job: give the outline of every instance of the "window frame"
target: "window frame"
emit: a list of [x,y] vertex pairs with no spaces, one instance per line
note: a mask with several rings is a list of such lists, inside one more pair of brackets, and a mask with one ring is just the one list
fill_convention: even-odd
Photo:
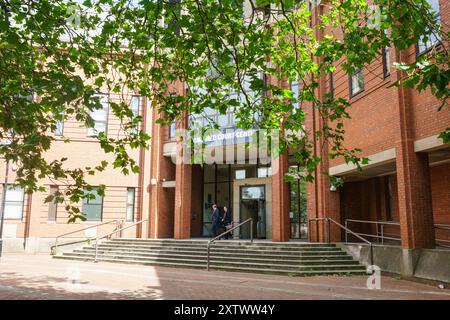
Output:
[[[54,198],[53,201],[49,202],[48,205],[48,210],[47,221],[53,222],[57,221],[58,208],[58,204],[54,202]],[[49,195],[53,195],[54,193],[59,191],[59,186],[57,185],[50,185],[49,188]],[[51,209],[54,208],[54,216],[51,216]],[[51,191],[54,190],[54,192]]]
[[[127,190],[126,206],[125,219],[126,222],[134,222],[135,220],[135,211],[136,205],[135,207],[136,199],[136,188],[134,187],[128,187]],[[133,201],[131,204],[127,201],[129,200],[128,196],[130,191],[134,192],[133,193]],[[132,207],[132,215],[131,220],[129,219],[128,214],[128,209],[131,205]]]
[[[22,187],[16,186],[13,188],[9,188],[13,186],[12,184],[7,184],[6,187],[5,199],[4,204],[4,208],[3,219],[6,220],[22,220],[23,218],[25,194],[24,190]],[[6,215],[8,203],[21,203],[20,217],[7,217],[7,215]],[[8,201],[7,199],[8,195],[8,191],[10,191],[10,189],[20,189],[22,193],[22,200],[20,201]],[[3,187],[5,187],[5,184],[3,184]]]
[[[92,199],[83,198],[82,205],[82,213],[86,218],[85,222],[86,221],[102,221],[103,219],[103,210],[104,200],[104,196],[100,197],[98,194],[98,187],[93,187],[91,191],[87,190],[87,188],[84,188],[84,193],[89,192],[87,193],[92,193],[95,191],[97,194],[101,199],[101,203],[99,204],[88,204],[89,200],[94,200]],[[84,208],[85,205],[99,205],[100,207],[100,219],[91,219],[83,212],[85,211]],[[86,202],[87,200],[87,204]]]
[[[132,95],[130,103],[130,107],[133,114],[133,117],[136,117],[140,115],[141,107],[141,96],[139,95]],[[140,123],[139,123],[136,128],[132,128],[132,132],[135,133],[137,133],[140,129]],[[133,107],[133,99],[137,99],[137,110],[134,110]]]
[[333,97],[334,99],[334,90],[335,92],[334,83],[334,73],[330,71],[329,74],[329,93],[332,99]]
[[[294,98],[297,100],[292,104],[294,108],[294,109],[298,109],[300,104],[299,105],[300,87],[300,83],[297,79],[297,81],[290,82],[289,85],[290,90],[293,92]],[[295,94],[295,92],[293,89],[293,87],[297,87],[297,94]]]
[[[97,122],[104,123],[105,123],[105,130],[104,132],[107,137],[108,130],[109,114],[110,105],[109,100],[110,102],[110,98],[109,94],[102,93],[98,93],[93,96],[95,97],[105,97],[106,99],[106,106],[107,104],[106,111],[106,117],[104,121],[98,121],[94,120],[94,127],[90,128],[87,128],[86,136],[89,138],[94,138],[101,132],[96,132],[95,126]],[[88,115],[90,115],[92,119],[92,114],[97,111],[103,110],[106,108],[91,110]],[[101,104],[101,100],[100,98],[100,102]],[[91,132],[92,129],[92,134]]]
[[386,78],[390,76],[391,75],[391,71],[390,62],[391,61],[390,56],[390,51],[391,53],[390,47],[383,47],[382,50],[382,55],[383,73],[383,77]]
[[[349,84],[350,94],[350,98],[352,98],[360,94],[365,91],[365,85],[364,68],[362,68],[356,72],[349,74]],[[361,74],[362,76],[362,84],[361,89],[355,92],[354,93],[353,81],[353,77],[358,74]]]
[[[432,43],[430,38],[425,44],[422,40],[421,36],[415,46],[416,52],[416,57],[418,57],[429,52],[440,45],[441,45],[442,41],[442,37],[436,37]],[[437,23],[441,24],[442,26],[441,16],[441,12],[440,1],[436,0],[437,2],[437,7],[438,11],[436,12],[435,13],[434,17]],[[426,0],[430,6],[431,7],[433,8],[433,6]],[[421,49],[421,45],[423,45],[424,49]],[[431,14],[435,11],[430,11]],[[434,34],[433,37],[434,39]]]
[[[65,125],[64,116],[64,110],[61,114],[62,118],[62,120],[56,120],[56,128],[54,132],[54,134],[55,136],[60,137],[64,135],[64,123]],[[57,130],[60,128],[60,131]]]

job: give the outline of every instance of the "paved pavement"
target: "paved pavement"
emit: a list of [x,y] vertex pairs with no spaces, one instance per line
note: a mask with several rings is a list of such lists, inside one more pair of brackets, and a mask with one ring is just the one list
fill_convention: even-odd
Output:
[[381,290],[369,290],[366,286],[367,276],[359,276],[340,277],[334,276],[306,277],[295,277],[214,271],[207,272],[203,270],[104,263],[78,262],[52,259],[49,255],[24,255],[6,254],[0,262],[0,300],[19,299],[177,299],[185,300],[194,299],[202,300],[211,299],[233,300],[258,299],[278,300],[283,299],[313,300],[332,299],[450,299],[450,289],[439,289],[436,285],[425,284],[383,276],[381,277]]

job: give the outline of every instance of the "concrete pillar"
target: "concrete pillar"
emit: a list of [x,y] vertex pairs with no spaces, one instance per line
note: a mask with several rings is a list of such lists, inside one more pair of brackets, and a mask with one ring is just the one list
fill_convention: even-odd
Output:
[[[190,151],[183,147],[183,137],[177,136],[177,157],[175,181],[176,181],[175,188],[175,201],[174,224],[174,238],[179,239],[188,239],[191,235],[191,202],[192,180],[192,165],[184,161],[190,158],[183,153]],[[182,119],[177,122],[176,129],[184,129],[188,127],[188,115],[185,111]]]
[[288,169],[288,156],[284,154],[272,159],[272,240],[276,242],[289,241],[290,237],[289,200],[289,190],[288,185],[283,178]]

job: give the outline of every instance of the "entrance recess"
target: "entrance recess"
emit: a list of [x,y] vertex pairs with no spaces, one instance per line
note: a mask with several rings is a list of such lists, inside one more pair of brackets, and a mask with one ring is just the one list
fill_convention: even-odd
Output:
[[[266,238],[266,210],[265,189],[265,185],[256,185],[252,186],[240,186],[240,221],[244,221],[250,218],[252,218],[256,223],[253,224],[253,234],[255,238]],[[241,238],[250,238],[250,225],[246,225],[242,227],[241,234]]]

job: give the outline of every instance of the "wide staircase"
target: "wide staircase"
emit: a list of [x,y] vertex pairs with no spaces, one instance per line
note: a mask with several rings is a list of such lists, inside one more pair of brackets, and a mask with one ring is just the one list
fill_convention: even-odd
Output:
[[[333,244],[292,242],[286,243],[236,241],[219,240],[210,245],[210,269],[216,270],[277,274],[296,276],[321,275],[329,275],[336,274],[345,275],[366,274],[366,268],[360,264],[344,251]],[[207,263],[207,240],[182,240],[130,239],[120,238],[102,242],[98,246],[97,261],[159,266],[206,269]],[[84,261],[95,261],[95,246],[92,245],[55,255],[54,258]]]

